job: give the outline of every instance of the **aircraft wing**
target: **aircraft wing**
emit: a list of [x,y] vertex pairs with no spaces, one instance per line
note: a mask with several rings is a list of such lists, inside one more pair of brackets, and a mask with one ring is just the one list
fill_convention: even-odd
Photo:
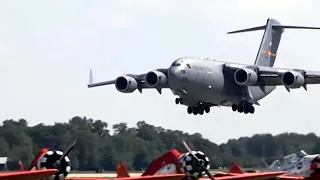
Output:
[[289,176],[284,175],[276,177],[279,179],[277,180],[304,180],[307,178],[300,176]]
[[[165,175],[155,175],[147,176],[133,177],[113,178],[70,178],[70,180],[112,180],[161,180],[182,180],[186,178],[186,174],[169,174]],[[216,177],[213,179],[218,180],[266,180],[275,178],[284,173],[285,172],[265,172],[261,173],[251,173],[234,175],[220,177]],[[209,178],[205,177],[204,178],[200,178],[200,180],[209,180]]]
[[284,85],[283,81],[282,80],[284,76],[285,74],[287,78],[286,78],[288,83],[292,83],[290,88],[298,88],[292,86],[296,86],[303,87],[306,89],[306,84],[320,84],[320,71],[315,71],[300,69],[295,69],[281,68],[262,66],[243,65],[228,63],[226,63],[225,66],[226,70],[230,70],[235,73],[236,73],[237,70],[245,69],[250,71],[251,70],[255,71],[258,77],[257,83],[251,86],[273,86]]
[[[263,180],[274,179],[278,177],[280,175],[284,174],[284,172],[259,172],[257,173],[249,173],[234,175],[232,176],[216,177],[215,180],[250,180]],[[203,179],[207,179],[209,178],[205,178]]]
[[[155,69],[157,70],[151,71],[148,73],[138,74],[125,74],[124,76],[120,76],[117,78],[110,80],[98,82],[95,82],[94,84],[93,79],[92,70],[90,70],[88,88],[98,87],[99,86],[103,86],[107,85],[116,84],[117,79],[121,77],[125,77],[127,81],[134,80],[135,80],[137,84],[137,88],[141,93],[141,89],[150,88],[157,88],[153,86],[148,86],[146,82],[147,75],[149,74],[153,77],[158,78],[153,80],[157,81],[157,79],[160,81],[159,78],[161,75],[164,78],[161,84],[161,88],[167,88],[169,87],[166,81],[167,73],[168,69]],[[150,73],[154,73],[151,75]],[[132,83],[134,82],[130,82],[128,83]],[[156,75],[157,76],[153,76],[154,75]]]
[[0,176],[0,180],[39,180],[48,178],[58,172],[58,170],[54,169],[50,169],[48,170],[43,170],[25,171],[21,172],[5,173],[1,173]]
[[187,176],[184,174],[167,174],[165,175],[150,175],[146,176],[132,177],[112,178],[68,178],[65,180],[181,180],[185,178]]

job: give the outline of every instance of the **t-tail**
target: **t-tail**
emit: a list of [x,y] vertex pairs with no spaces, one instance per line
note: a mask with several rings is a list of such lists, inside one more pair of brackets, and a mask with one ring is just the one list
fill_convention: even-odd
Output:
[[[276,19],[268,18],[266,24],[266,25],[250,28],[239,30],[229,32],[226,34],[232,34],[236,33],[249,32],[253,31],[264,30],[264,32],[260,46],[254,63],[255,66],[264,66],[273,67],[276,59],[278,49],[282,35],[285,29],[320,29],[320,27],[295,26],[289,25],[283,25],[278,21]],[[250,87],[251,95],[252,93],[252,98],[256,101],[261,99],[270,93],[276,88],[272,86],[264,87],[266,86],[262,86],[260,87]]]
[[284,29],[320,29],[320,27],[297,26],[287,25],[283,25],[278,21],[276,19],[268,18],[266,24],[266,25],[251,28],[234,31],[228,32],[228,34],[232,34],[236,33],[247,32],[253,31],[264,30],[264,32],[260,46],[256,57],[254,65],[264,66],[268,66],[271,67],[274,65],[277,54],[277,52],[280,42],[282,34],[284,31]]

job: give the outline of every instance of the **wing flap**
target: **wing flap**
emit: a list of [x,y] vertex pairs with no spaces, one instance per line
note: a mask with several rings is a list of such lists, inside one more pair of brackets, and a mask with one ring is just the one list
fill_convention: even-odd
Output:
[[0,180],[38,180],[47,178],[53,175],[59,171],[55,169],[50,169],[48,170],[43,170],[25,171],[21,172],[5,173],[0,174]]

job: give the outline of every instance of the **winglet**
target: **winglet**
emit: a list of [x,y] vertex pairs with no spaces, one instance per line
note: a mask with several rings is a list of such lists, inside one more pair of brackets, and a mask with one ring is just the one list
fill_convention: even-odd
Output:
[[93,80],[92,69],[90,69],[89,76],[89,84],[93,84]]

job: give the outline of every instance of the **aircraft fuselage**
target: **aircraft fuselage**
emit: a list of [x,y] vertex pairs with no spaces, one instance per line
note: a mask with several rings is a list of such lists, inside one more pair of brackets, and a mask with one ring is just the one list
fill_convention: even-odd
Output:
[[200,102],[207,103],[214,105],[225,106],[230,106],[233,104],[237,104],[244,98],[248,95],[248,87],[238,85],[234,80],[233,75],[224,72],[224,62],[217,61],[208,59],[192,58],[183,57],[176,60],[172,64],[168,71],[168,83],[170,88],[174,94],[179,96],[182,100],[181,104],[184,104],[188,106],[193,106]]

